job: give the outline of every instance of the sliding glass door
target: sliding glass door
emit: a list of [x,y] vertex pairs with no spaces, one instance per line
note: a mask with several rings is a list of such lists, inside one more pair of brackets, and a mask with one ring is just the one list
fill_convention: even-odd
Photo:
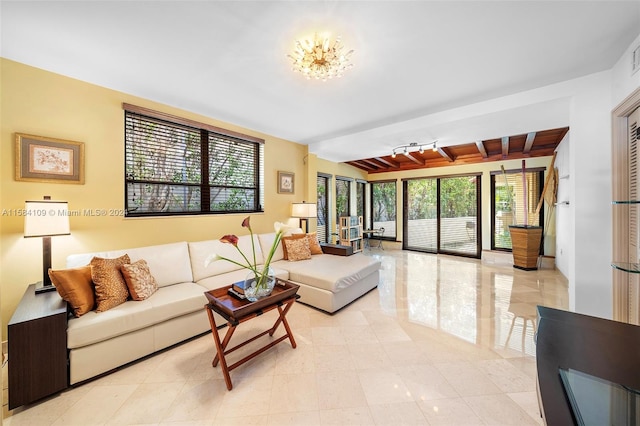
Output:
[[438,179],[412,179],[404,182],[404,210],[406,218],[404,228],[405,235],[403,241],[406,248],[430,252],[437,252],[438,246],[437,232],[438,218],[437,193]]
[[480,186],[479,184],[480,176],[461,176],[457,177],[440,178],[440,204],[439,251],[443,253],[459,254],[480,257],[480,247],[478,235],[479,213]]
[[403,214],[404,225],[403,248],[436,253],[444,253],[461,255],[480,258],[481,253],[480,234],[480,175],[466,175],[445,177],[412,179],[403,181],[404,205]]

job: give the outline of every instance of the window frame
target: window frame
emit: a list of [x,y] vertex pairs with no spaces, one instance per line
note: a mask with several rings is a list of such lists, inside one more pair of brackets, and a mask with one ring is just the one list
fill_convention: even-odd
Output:
[[[124,130],[124,205],[125,217],[155,217],[228,214],[241,213],[264,213],[264,150],[265,140],[259,138],[188,119],[134,105],[123,103],[125,129]],[[200,170],[199,182],[172,182],[164,180],[150,181],[143,179],[135,179],[127,177],[128,162],[129,130],[128,121],[133,119],[147,121],[166,126],[167,131],[178,129],[200,134],[198,155],[200,160]],[[210,142],[214,143],[213,139],[219,139],[230,144],[246,144],[246,149],[253,153],[253,161],[247,163],[248,169],[252,169],[253,184],[244,188],[254,191],[253,208],[212,210],[211,190],[216,187],[230,189],[239,187],[222,182],[209,182],[210,178],[209,162]],[[169,185],[173,187],[181,187],[200,188],[200,204],[198,210],[150,211],[145,211],[141,213],[135,213],[129,199],[129,186],[134,184]]]
[[317,231],[320,227],[319,221],[322,213],[324,216],[324,235],[317,234],[320,242],[331,243],[331,228],[330,207],[331,199],[330,195],[331,193],[330,189],[333,176],[329,174],[318,172],[316,180],[316,192],[321,178],[325,187],[324,206],[321,205],[321,197],[317,195],[317,208],[318,216]]
[[374,190],[376,185],[381,184],[387,184],[391,183],[394,184],[394,200],[393,205],[395,210],[394,231],[394,236],[383,236],[379,239],[390,241],[397,241],[398,223],[398,214],[397,201],[398,197],[397,180],[395,179],[387,179],[389,180],[369,181],[370,205],[370,213],[371,227],[374,228],[375,217],[374,213],[375,203]]
[[[495,192],[496,188],[496,179],[500,177],[503,173],[510,174],[518,174],[522,173],[522,169],[509,169],[511,170],[490,171],[490,191],[491,213],[491,250],[508,252],[512,252],[512,248],[496,246],[496,196]],[[541,197],[544,183],[544,175],[546,171],[546,167],[536,167],[532,168],[526,168],[525,173],[538,173],[538,201]],[[536,224],[531,223],[530,225],[543,226],[543,219],[545,214],[543,202],[538,217],[538,223]],[[538,206],[533,206],[529,203],[529,210],[535,209]],[[530,201],[532,194],[526,194]]]
[[352,184],[355,180],[352,178],[341,176],[335,176],[335,188],[336,208],[335,212],[336,216],[336,226],[339,221],[339,217],[341,217],[341,213],[338,209],[338,202],[339,196],[338,185],[342,183],[342,184],[346,184],[346,188],[347,192],[346,197],[346,216],[352,216],[352,207],[351,198],[353,187],[352,189]]

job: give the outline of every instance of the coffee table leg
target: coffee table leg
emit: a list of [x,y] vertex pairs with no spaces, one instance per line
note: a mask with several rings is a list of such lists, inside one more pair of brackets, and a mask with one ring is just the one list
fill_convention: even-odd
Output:
[[286,315],[292,306],[296,299],[291,300],[291,302],[287,303],[284,311],[280,305],[277,308],[279,312],[279,316],[274,325],[269,332],[269,335],[272,336],[281,322],[284,326],[290,341],[293,348],[296,348],[296,343],[288,323],[286,319]]
[[221,368],[226,384],[228,390],[232,390],[233,385],[231,381],[229,372],[225,357],[224,356],[224,352],[226,345],[230,339],[230,334],[232,334],[235,327],[234,325],[228,330],[224,340],[225,341],[225,345],[221,342],[216,324],[213,316],[213,312],[207,307],[207,311],[209,318],[212,330],[213,337],[216,346],[217,354],[214,358],[212,365],[215,367],[219,359]]
[[[224,354],[234,332],[237,326],[235,325],[229,325],[227,331],[227,332],[221,344],[222,353]],[[212,363],[213,367],[216,367],[219,359],[219,355],[217,353]]]

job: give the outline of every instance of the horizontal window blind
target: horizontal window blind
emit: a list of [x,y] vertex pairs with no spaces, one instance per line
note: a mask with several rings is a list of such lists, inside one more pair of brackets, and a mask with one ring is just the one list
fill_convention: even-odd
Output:
[[508,171],[506,173],[492,174],[493,220],[493,240],[492,249],[512,249],[509,229],[509,225],[521,225],[525,224],[538,226],[542,225],[542,217],[540,213],[536,214],[536,209],[541,195],[544,176],[543,169],[527,169],[525,173],[525,180],[522,179],[522,172]]
[[229,136],[217,134],[205,128],[196,128],[125,110],[125,208],[127,216],[157,216],[175,214],[195,214],[263,211],[264,194],[264,145],[258,142],[246,141]]

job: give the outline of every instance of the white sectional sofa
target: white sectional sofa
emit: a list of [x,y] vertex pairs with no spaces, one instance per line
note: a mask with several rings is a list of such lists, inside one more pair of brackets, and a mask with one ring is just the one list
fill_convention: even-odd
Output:
[[[207,331],[210,327],[204,306],[207,302],[204,292],[242,280],[247,276],[247,270],[225,261],[216,261],[205,267],[205,259],[213,252],[239,261],[239,255],[231,245],[214,240],[195,242],[183,242],[102,252],[69,255],[66,267],[71,268],[88,265],[93,257],[114,258],[128,254],[132,262],[144,259],[158,284],[158,290],[148,299],[141,301],[130,300],[104,312],[91,311],[77,318],[71,316],[68,321],[67,344],[69,351],[70,384],[78,383]],[[377,286],[379,281],[380,261],[359,253],[348,257],[325,254],[314,255],[311,259],[294,262],[283,259],[283,252],[280,246],[274,256],[271,264],[276,276],[300,284],[299,301],[327,312],[333,313]],[[257,263],[263,263],[263,254],[269,251],[276,233],[254,235]],[[244,253],[251,253],[251,236],[240,236],[239,246]]]

